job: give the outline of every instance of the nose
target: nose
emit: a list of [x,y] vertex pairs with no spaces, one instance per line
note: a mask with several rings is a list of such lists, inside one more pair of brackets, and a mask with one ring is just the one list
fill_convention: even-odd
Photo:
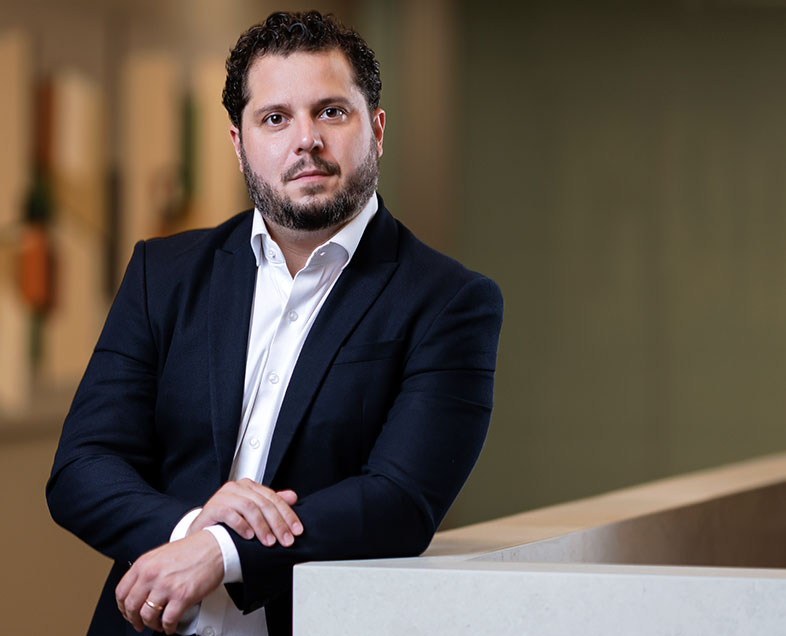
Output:
[[296,154],[311,153],[321,150],[324,146],[320,133],[314,121],[309,118],[302,121],[298,129],[297,144]]

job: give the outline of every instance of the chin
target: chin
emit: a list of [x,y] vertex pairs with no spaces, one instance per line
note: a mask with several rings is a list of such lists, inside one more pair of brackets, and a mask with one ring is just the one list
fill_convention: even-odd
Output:
[[321,195],[327,196],[330,194],[326,185],[318,183],[303,185],[300,189],[300,195],[310,203],[314,202]]

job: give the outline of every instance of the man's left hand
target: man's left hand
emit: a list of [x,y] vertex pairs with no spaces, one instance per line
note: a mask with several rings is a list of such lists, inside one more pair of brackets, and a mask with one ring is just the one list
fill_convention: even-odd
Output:
[[116,589],[118,607],[124,618],[131,623],[136,630],[141,632],[146,625],[156,631],[163,631],[167,634],[173,634],[185,610],[199,602],[220,585],[223,577],[223,559],[218,543],[208,531],[202,531],[183,539],[161,546],[142,555],[120,581]]

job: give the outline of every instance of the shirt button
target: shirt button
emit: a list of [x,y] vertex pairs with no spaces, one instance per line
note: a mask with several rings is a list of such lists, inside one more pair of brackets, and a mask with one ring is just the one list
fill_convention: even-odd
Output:
[[271,249],[268,253],[268,257],[271,259],[274,259],[276,255],[274,251],[272,250]]
[[326,251],[323,251],[319,252],[319,254],[320,257],[324,257],[326,255]]
[[255,437],[251,437],[248,442],[251,448],[255,449],[259,448],[260,444],[259,438]]
[[297,321],[298,317],[298,313],[293,310],[288,313],[288,317],[291,322]]
[[203,636],[215,636],[216,633],[214,628],[210,627],[206,627],[203,632]]
[[277,384],[279,381],[279,376],[275,373],[270,373],[268,377],[270,383],[273,384]]

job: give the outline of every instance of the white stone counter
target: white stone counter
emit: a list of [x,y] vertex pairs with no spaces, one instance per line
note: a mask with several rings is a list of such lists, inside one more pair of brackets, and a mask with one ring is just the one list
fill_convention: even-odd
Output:
[[575,564],[539,564],[504,561],[463,560],[452,557],[313,564],[295,569],[294,636],[375,636],[448,634],[453,636],[476,635],[602,636],[632,634],[644,636],[699,634],[718,636],[747,634],[772,635],[786,633],[786,574],[783,570]]
[[315,563],[296,566],[294,578],[294,635],[312,635],[473,634],[604,635],[759,634],[786,634],[786,564],[786,455],[776,455],[649,484],[439,534],[425,555],[419,558]]

